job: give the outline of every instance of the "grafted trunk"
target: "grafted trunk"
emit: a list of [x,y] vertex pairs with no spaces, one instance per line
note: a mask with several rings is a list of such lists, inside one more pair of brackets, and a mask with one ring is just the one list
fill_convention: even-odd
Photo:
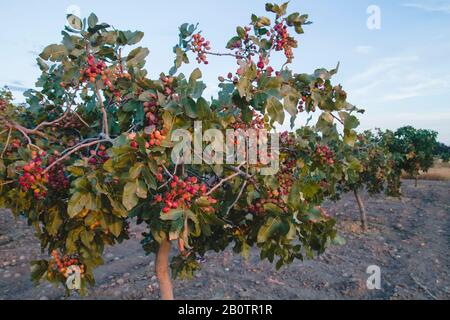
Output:
[[172,283],[169,270],[169,256],[171,248],[171,242],[167,239],[161,242],[157,255],[156,260],[155,269],[159,284],[161,297],[162,300],[174,300]]
[[357,201],[360,213],[361,224],[363,232],[367,231],[367,227],[366,212],[364,204],[357,190],[354,190],[354,193],[356,200]]

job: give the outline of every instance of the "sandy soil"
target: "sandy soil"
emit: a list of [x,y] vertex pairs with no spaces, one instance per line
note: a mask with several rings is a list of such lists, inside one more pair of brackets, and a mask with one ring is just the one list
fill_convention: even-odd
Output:
[[[414,188],[412,181],[405,181],[403,189],[405,195],[401,200],[382,196],[371,198],[363,195],[369,216],[369,231],[365,234],[360,233],[357,206],[350,194],[337,203],[326,206],[338,218],[341,235],[348,241],[346,245],[333,247],[324,255],[313,261],[297,262],[276,272],[274,266],[266,262],[259,262],[257,251],[253,251],[248,262],[229,251],[222,254],[209,254],[202,269],[192,281],[175,281],[176,298],[184,299],[450,299],[450,182],[420,181],[418,188]],[[154,256],[145,257],[139,243],[142,227],[134,227],[131,240],[119,246],[106,249],[106,264],[96,270],[97,284],[84,299],[155,299],[159,298],[157,281],[154,275]],[[29,278],[29,262],[40,257],[40,249],[33,237],[33,232],[23,220],[15,221],[9,212],[0,210],[0,299],[64,299],[64,290],[45,283],[34,288]],[[368,290],[366,286],[366,268],[370,265],[378,265],[381,269],[381,290]],[[82,299],[75,294],[69,299]]]

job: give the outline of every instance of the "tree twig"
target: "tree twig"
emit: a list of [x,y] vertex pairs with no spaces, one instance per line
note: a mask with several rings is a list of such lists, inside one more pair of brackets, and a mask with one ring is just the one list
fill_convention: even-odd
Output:
[[62,116],[54,120],[49,122],[45,121],[40,123],[40,124],[33,129],[33,131],[37,131],[43,127],[47,126],[51,126],[58,123],[67,117],[70,113],[70,108],[67,108],[67,109]]
[[231,53],[219,53],[207,51],[203,52],[208,55],[219,56],[229,56],[240,59],[246,59],[246,57],[244,56]]
[[344,125],[344,122],[336,116],[331,112],[330,113],[334,119],[335,119],[343,125]]
[[110,139],[105,139],[103,140],[98,140],[91,142],[79,145],[78,147],[74,148],[63,156],[58,159],[52,163],[44,170],[44,174],[49,172],[49,170],[59,163],[63,161],[69,157],[73,154],[81,149],[89,147],[95,145],[103,143],[110,142]]
[[226,182],[241,174],[240,171],[240,168],[246,163],[244,162],[236,168],[238,171],[231,175],[226,178],[221,179],[218,184],[213,187],[206,195],[207,196],[209,196],[210,195],[222,185]]
[[245,180],[242,186],[238,195],[234,201],[228,208],[226,212],[225,216],[229,216],[228,215],[231,210],[237,203],[241,197],[246,187],[248,182],[246,181]]
[[109,134],[108,121],[107,113],[104,104],[104,102],[99,90],[95,84],[95,91],[103,116],[103,133],[104,133],[106,138],[109,138]]
[[0,183],[0,187],[10,184],[14,183],[16,181],[5,181],[7,182]]
[[28,143],[28,145],[37,149],[40,151],[44,151],[41,148],[34,144],[33,143],[27,131],[30,129],[27,129],[19,125],[15,126],[15,128],[21,132],[23,136],[27,139]]
[[9,145],[10,140],[12,131],[12,128],[9,128],[9,131],[6,143],[5,144],[4,148],[1,154],[0,158],[3,158],[6,151]]
[[75,111],[72,112],[78,117],[78,118],[85,126],[90,127],[90,126],[79,114]]

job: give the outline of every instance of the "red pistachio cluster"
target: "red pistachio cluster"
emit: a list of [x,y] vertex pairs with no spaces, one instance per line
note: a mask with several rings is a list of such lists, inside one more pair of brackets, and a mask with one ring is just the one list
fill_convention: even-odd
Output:
[[332,152],[328,146],[322,146],[318,145],[316,148],[316,153],[322,163],[328,164],[330,165],[334,164],[334,158],[333,160],[334,155],[333,150]]
[[269,204],[273,204],[277,206],[284,211],[286,211],[287,207],[284,201],[283,201],[281,193],[277,190],[273,190],[275,191],[269,191],[267,197],[268,198],[264,198],[260,199],[256,202],[248,207],[249,212],[253,213],[257,215],[264,215],[266,212],[264,205]]
[[157,130],[151,133],[150,132],[149,139],[150,139],[148,143],[146,143],[146,145],[147,149],[152,147],[155,146],[160,146],[163,140],[167,139],[166,138],[165,133],[166,135],[166,131],[165,129],[161,130],[162,131]]
[[284,50],[285,55],[290,62],[294,57],[291,44],[290,43],[288,29],[286,25],[284,25],[284,21],[281,21],[274,26],[274,29],[276,33],[275,42],[275,50],[278,51],[282,51]]
[[[79,79],[80,83],[91,82],[89,83],[94,83],[100,79],[106,87],[112,92],[116,102],[121,102],[121,96],[120,91],[114,89],[113,81],[115,81],[119,78],[131,79],[131,75],[123,71],[121,67],[117,67],[114,69],[107,68],[106,63],[101,60],[96,61],[95,56],[90,53],[86,59],[87,66],[83,69],[80,70],[80,75]],[[61,81],[60,86],[65,88],[69,85]]]
[[21,146],[21,141],[18,139],[13,139],[11,142],[11,147],[14,149],[19,149]]
[[[161,129],[163,123],[162,116],[159,112],[158,103],[158,98],[156,94],[150,93],[149,95],[150,101],[145,101],[143,105],[147,121],[147,127],[153,127],[157,129]],[[169,99],[171,99],[175,101],[179,101],[179,95],[175,92],[174,87],[174,77],[163,76],[162,75],[160,79],[162,86],[161,94],[165,95]],[[164,135],[164,133],[161,134]]]
[[66,255],[61,258],[56,250],[53,250],[51,254],[53,258],[53,262],[52,264],[56,266],[58,271],[65,277],[67,278],[69,276],[68,271],[67,269],[71,266],[78,266],[82,275],[81,275],[83,278],[84,269],[84,265],[80,264],[78,260],[78,259],[70,257]]
[[156,203],[164,203],[163,213],[168,213],[170,210],[180,208],[189,208],[191,205],[194,198],[196,198],[199,205],[204,212],[214,212],[214,208],[210,205],[216,204],[217,200],[210,196],[206,196],[207,188],[205,184],[198,183],[198,179],[195,177],[189,177],[184,180],[181,179],[177,176],[173,176],[173,178],[169,185],[170,191],[166,192],[163,196],[157,194],[154,198]]
[[265,127],[264,117],[255,110],[253,110],[253,117],[250,123],[249,124],[245,123],[242,119],[242,115],[240,113],[237,117],[236,115],[236,120],[232,125],[233,129],[237,130],[240,129],[246,130],[247,129],[264,129]]
[[158,114],[157,109],[157,99],[156,95],[152,94],[151,97],[151,101],[144,102],[143,107],[144,105],[144,110],[146,117],[149,126],[155,126],[160,123],[161,120]]
[[197,54],[197,58],[196,59],[198,63],[204,62],[202,63],[207,64],[208,64],[207,58],[205,52],[210,50],[210,42],[204,40],[206,39],[202,37],[201,34],[198,33],[193,35],[192,44],[192,51]]
[[41,199],[45,198],[46,194],[46,190],[45,186],[48,182],[49,176],[46,172],[45,174],[41,156],[45,156],[45,152],[42,152],[38,155],[37,151],[32,151],[32,160],[22,168],[23,172],[19,179],[19,183],[24,191],[33,190],[36,199]]
[[261,53],[261,55],[259,55],[259,59],[257,65],[258,68],[257,73],[258,78],[265,70],[267,78],[268,77],[271,77],[274,70],[271,66],[268,66],[269,62],[269,58],[268,57],[264,57]]
[[295,143],[295,141],[293,137],[289,135],[289,132],[285,131],[283,132],[282,132],[280,136],[280,140],[281,144],[285,147],[290,147],[294,145]]
[[8,103],[6,100],[2,99],[0,99],[0,111],[4,111],[5,110]]
[[299,102],[298,109],[299,112],[301,113],[305,111],[307,98],[304,96],[303,95]]
[[91,155],[88,161],[91,165],[103,164],[107,161],[109,160],[109,156],[108,156],[106,151],[106,147],[102,145],[100,145],[98,149],[99,150],[91,150],[90,153]]
[[[53,190],[64,190],[69,188],[70,186],[70,181],[65,172],[63,165],[59,164],[53,166],[49,172],[48,187]],[[49,157],[49,165],[58,159],[54,156]]]

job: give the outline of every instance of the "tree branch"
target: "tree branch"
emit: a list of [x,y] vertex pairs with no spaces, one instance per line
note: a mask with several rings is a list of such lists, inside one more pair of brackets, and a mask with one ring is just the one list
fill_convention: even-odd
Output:
[[90,127],[90,126],[79,114],[75,111],[72,112],[78,117],[78,118],[86,127]]
[[28,143],[28,145],[37,149],[40,151],[44,151],[41,148],[34,144],[33,143],[29,135],[27,134],[31,131],[30,130],[23,127],[19,125],[14,126],[14,128],[21,132],[23,136],[27,139]]
[[63,161],[69,157],[73,154],[81,149],[89,147],[95,145],[108,142],[112,142],[111,141],[110,139],[105,139],[103,140],[98,140],[82,144],[77,147],[73,148],[72,150],[68,152],[63,156],[58,159],[52,163],[44,170],[44,174],[49,172],[49,170],[59,163]]
[[246,181],[245,180],[242,186],[238,195],[234,201],[228,208],[226,212],[225,216],[229,216],[228,215],[231,210],[237,203],[241,197],[246,187],[248,182]]
[[336,116],[331,112],[330,113],[334,119],[335,119],[343,125],[344,125],[344,122]]
[[231,53],[219,53],[207,51],[205,51],[204,54],[216,56],[230,56],[239,59],[245,59],[248,58],[244,56]]
[[12,131],[12,128],[9,128],[9,131],[6,143],[5,144],[4,148],[1,154],[0,158],[3,158],[6,151],[9,145],[10,140]]
[[98,101],[100,105],[101,111],[103,115],[103,133],[104,133],[106,138],[109,138],[109,134],[108,121],[107,113],[104,104],[104,102],[99,90],[95,84],[95,91]]
[[37,131],[43,127],[47,126],[51,126],[58,123],[64,119],[68,116],[71,110],[69,109],[71,108],[67,108],[67,109],[63,115],[61,117],[54,120],[50,122],[45,121],[41,123],[33,129],[33,131]]
[[210,190],[206,195],[207,196],[209,196],[210,195],[222,185],[226,182],[241,174],[240,171],[239,173],[241,167],[246,163],[244,162],[235,169],[239,170],[239,171],[234,173],[226,178],[221,179],[219,183]]

